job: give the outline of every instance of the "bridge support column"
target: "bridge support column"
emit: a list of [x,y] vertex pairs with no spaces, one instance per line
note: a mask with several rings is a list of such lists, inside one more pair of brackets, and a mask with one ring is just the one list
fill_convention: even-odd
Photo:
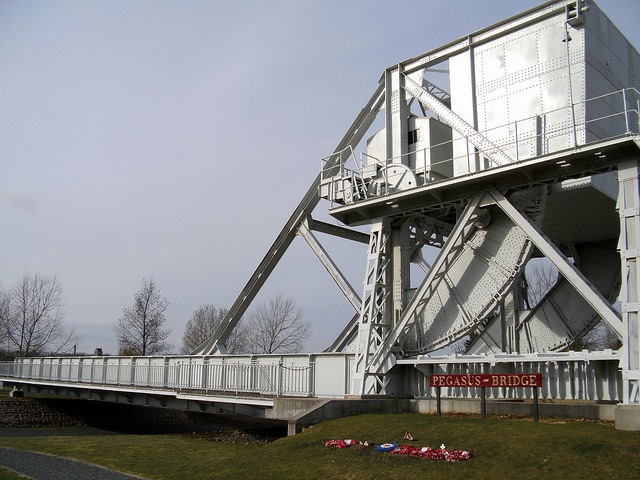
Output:
[[356,350],[355,365],[351,388],[351,393],[355,395],[372,394],[380,393],[383,388],[383,379],[370,374],[369,369],[371,357],[383,342],[389,329],[389,311],[387,301],[390,291],[389,283],[390,283],[388,267],[390,263],[390,225],[388,219],[381,219],[372,224],[369,244],[367,269],[364,282],[364,291],[359,322]]
[[615,427],[617,430],[640,431],[640,405],[623,405],[625,404],[616,406],[615,415]]
[[[640,414],[639,395],[640,365],[640,337],[639,333],[640,293],[640,269],[637,261],[640,256],[640,185],[639,181],[640,167],[638,158],[621,162],[618,167],[618,181],[619,187],[617,207],[620,219],[620,234],[618,246],[621,260],[621,290],[620,295],[622,311],[622,337],[623,342],[621,364],[623,379],[623,403],[636,406],[635,415]],[[620,410],[621,419],[626,418],[631,409],[626,407]],[[636,420],[638,430],[640,430],[640,420]],[[616,427],[618,416],[616,413]]]

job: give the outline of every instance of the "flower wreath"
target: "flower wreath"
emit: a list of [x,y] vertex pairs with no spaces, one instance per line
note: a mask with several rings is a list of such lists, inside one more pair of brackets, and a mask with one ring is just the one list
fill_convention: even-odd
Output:
[[[389,452],[395,455],[406,455],[433,460],[445,460],[448,462],[454,462],[468,460],[472,457],[471,452],[464,450],[455,450],[449,451],[443,443],[440,448],[434,449],[430,447],[419,447],[408,444],[399,445],[395,443],[389,442],[376,445],[376,452]],[[337,439],[325,441],[325,446],[337,448],[344,448],[352,446],[358,443],[365,446],[369,446],[368,442],[358,442],[353,439]]]

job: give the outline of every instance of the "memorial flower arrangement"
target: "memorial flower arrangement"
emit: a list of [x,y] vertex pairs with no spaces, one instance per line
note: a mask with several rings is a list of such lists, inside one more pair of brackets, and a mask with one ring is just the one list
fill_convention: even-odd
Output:
[[[433,460],[444,460],[448,462],[455,462],[469,460],[472,456],[470,452],[465,450],[448,450],[444,444],[440,445],[440,448],[422,447],[406,444],[399,445],[391,442],[378,444],[376,447],[376,452],[387,452],[396,455],[406,455]],[[369,442],[359,442],[353,439],[339,439],[337,440],[330,440],[325,443],[325,446],[337,448],[344,448],[356,445],[369,446]]]
[[330,440],[325,443],[325,447],[326,446],[337,448],[344,448],[349,447],[359,442],[354,441],[356,440],[350,439],[340,439],[336,440]]
[[470,452],[463,450],[456,450],[448,451],[444,445],[442,445],[437,449],[433,449],[430,447],[419,447],[408,444],[397,446],[390,454],[404,455],[408,455],[416,457],[420,457],[432,460],[445,460],[449,462],[455,462],[465,460],[469,460],[471,456]]

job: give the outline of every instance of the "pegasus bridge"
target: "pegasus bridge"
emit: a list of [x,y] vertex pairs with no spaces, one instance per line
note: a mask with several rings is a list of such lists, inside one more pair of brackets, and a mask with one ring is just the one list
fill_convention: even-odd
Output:
[[[541,413],[615,420],[617,428],[640,430],[640,341],[639,337],[640,173],[640,55],[592,0],[566,0],[549,2],[385,69],[374,92],[332,154],[323,159],[321,170],[211,338],[188,356],[136,357],[108,356],[25,358],[0,365],[0,380],[26,390],[98,400],[288,420],[291,432],[322,419],[366,411],[435,411],[437,406],[452,411],[478,411],[478,399],[487,397],[493,413],[527,413],[534,393],[543,400]],[[227,355],[224,343],[295,238],[305,240],[354,310],[341,332],[323,353],[284,355]],[[363,288],[356,291],[319,240],[318,234],[362,245],[364,269]],[[432,375],[542,374],[540,390],[507,384],[485,387],[456,384],[436,388],[429,383]],[[531,300],[526,269],[542,259],[559,273],[540,300]],[[572,351],[577,341],[595,329],[605,329],[618,341],[612,348]],[[326,223],[312,216],[321,201],[335,221]]]

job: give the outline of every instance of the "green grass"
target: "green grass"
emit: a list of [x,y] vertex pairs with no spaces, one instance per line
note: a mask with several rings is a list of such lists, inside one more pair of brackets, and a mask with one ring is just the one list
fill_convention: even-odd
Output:
[[26,477],[22,476],[11,471],[3,467],[0,467],[0,480],[23,480],[28,477]]
[[[473,417],[442,417],[414,414],[393,415],[363,415],[328,421],[305,430],[301,434],[261,445],[248,445],[207,441],[193,437],[172,435],[111,435],[87,437],[48,437],[0,438],[0,445],[46,452],[76,458],[154,479],[198,479],[241,478],[282,479],[290,478],[321,479],[384,479],[431,478],[440,480],[457,479],[535,478],[540,479],[640,479],[640,432],[616,431],[612,425],[587,422],[542,422],[537,424],[532,421],[494,418],[483,420]],[[469,461],[453,463],[377,453],[373,445],[385,442],[405,443],[402,437],[407,430],[415,437],[413,445],[439,447],[443,442],[449,450],[462,449],[471,451],[474,457]],[[323,446],[328,439],[350,438],[371,443],[370,447],[357,446],[344,449],[334,449]]]

